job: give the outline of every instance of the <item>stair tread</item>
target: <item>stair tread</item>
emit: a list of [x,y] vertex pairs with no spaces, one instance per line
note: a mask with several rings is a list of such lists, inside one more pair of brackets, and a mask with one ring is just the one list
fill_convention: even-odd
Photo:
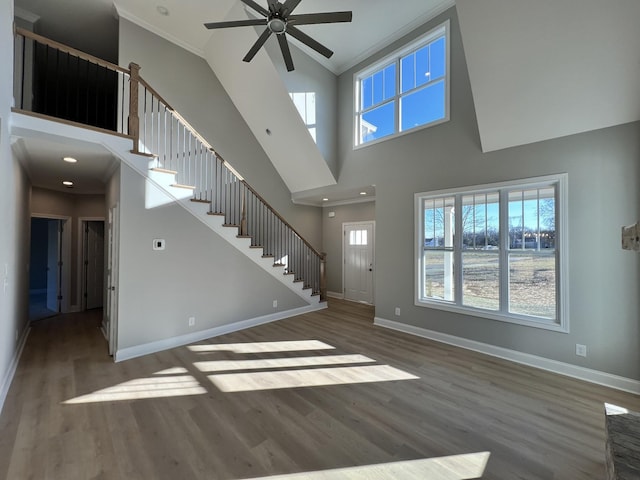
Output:
[[151,158],[156,158],[159,156],[156,154],[143,152],[132,150],[130,150],[130,153],[146,157]]
[[173,170],[165,169],[161,167],[154,167],[149,170],[162,173],[172,174],[175,175],[179,172]]
[[225,214],[223,213],[217,212],[213,212],[209,211],[211,212],[207,212],[207,215],[218,216],[225,216]]
[[193,198],[189,200],[192,202],[201,203],[205,203],[207,204],[212,203],[208,200],[200,199]]

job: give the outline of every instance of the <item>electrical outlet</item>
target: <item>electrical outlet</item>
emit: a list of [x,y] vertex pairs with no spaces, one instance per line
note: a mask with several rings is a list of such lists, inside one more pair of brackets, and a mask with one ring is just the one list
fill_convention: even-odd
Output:
[[277,300],[273,300],[273,308],[277,308],[278,304]]
[[401,315],[401,311],[400,307],[395,307],[395,314],[396,316],[400,316]]
[[195,326],[196,320],[196,318],[194,317],[189,317],[188,321],[188,325],[191,327]]
[[587,355],[587,349],[586,345],[578,344],[576,344],[576,355],[579,356],[586,357]]

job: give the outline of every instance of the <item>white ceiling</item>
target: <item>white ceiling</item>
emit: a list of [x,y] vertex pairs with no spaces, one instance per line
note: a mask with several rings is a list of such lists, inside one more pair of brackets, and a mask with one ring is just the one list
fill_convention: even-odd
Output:
[[[12,148],[27,170],[32,186],[74,194],[104,194],[106,183],[119,163],[110,152],[100,145],[68,138],[54,137],[45,138],[32,136],[26,136],[13,139]],[[78,162],[74,164],[63,161],[64,156],[73,156]],[[71,188],[63,185],[62,181],[70,181],[74,184]]]
[[[340,74],[381,48],[398,39],[442,11],[454,5],[454,0],[401,0],[389,8],[390,2],[386,0],[303,0],[295,10],[295,14],[338,11],[353,11],[353,23],[311,25],[298,27],[305,32],[335,52],[331,59],[327,59],[293,39],[294,43],[334,73]],[[119,15],[168,39],[201,56],[212,33],[203,26],[203,22],[243,19],[229,16],[232,7],[239,4],[239,0],[189,0],[159,0],[142,2],[138,0],[114,0]],[[168,16],[160,15],[157,10],[158,4],[170,11]],[[266,6],[265,0],[256,0],[259,4]],[[249,50],[252,44],[247,44],[245,50]]]

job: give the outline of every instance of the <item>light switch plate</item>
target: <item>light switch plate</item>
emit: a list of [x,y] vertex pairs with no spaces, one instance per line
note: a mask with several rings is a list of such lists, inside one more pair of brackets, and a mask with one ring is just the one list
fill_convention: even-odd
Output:
[[165,239],[154,239],[153,242],[153,250],[159,251],[161,250],[165,250],[165,248],[166,244]]

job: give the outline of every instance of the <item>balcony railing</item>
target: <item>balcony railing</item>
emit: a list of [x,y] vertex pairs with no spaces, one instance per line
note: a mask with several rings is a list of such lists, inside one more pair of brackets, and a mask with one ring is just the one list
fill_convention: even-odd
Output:
[[139,75],[140,66],[132,63],[128,69],[110,63],[22,29],[16,29],[14,49],[14,97],[16,110],[49,117],[131,138],[133,142],[132,152],[153,157],[157,168],[175,173],[177,182],[181,186],[193,189],[193,200],[210,204],[209,214],[224,216],[225,226],[238,227],[238,236],[251,238],[251,248],[263,248],[263,256],[273,259],[274,265],[284,267],[284,274],[294,276],[294,281],[301,282],[322,300],[326,300],[325,267],[325,255],[316,250],[253,189],[175,109]]

